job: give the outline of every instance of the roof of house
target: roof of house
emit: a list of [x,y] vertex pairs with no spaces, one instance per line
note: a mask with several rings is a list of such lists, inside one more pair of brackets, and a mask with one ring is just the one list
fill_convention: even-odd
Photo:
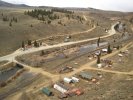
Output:
[[88,79],[92,79],[94,77],[90,74],[85,72],[81,72],[80,75],[82,77]]
[[61,83],[56,83],[57,85],[65,89],[65,90],[69,90],[70,89]]
[[45,86],[42,90],[42,92],[49,96],[53,93],[47,88]]
[[64,82],[71,83],[72,81],[72,79],[65,77],[64,80]]

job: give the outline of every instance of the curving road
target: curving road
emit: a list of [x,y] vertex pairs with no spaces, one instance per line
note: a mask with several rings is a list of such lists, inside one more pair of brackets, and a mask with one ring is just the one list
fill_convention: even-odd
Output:
[[[63,79],[63,77],[69,77],[82,71],[86,69],[92,70],[105,72],[110,73],[116,74],[129,75],[133,75],[133,71],[131,72],[124,72],[109,70],[104,69],[100,69],[92,67],[92,64],[93,66],[96,62],[96,60],[93,60],[93,61],[86,64],[77,69],[72,72],[65,74],[58,75],[52,74],[43,70],[44,69],[39,68],[35,68],[31,66],[27,65],[17,61],[15,58],[16,56],[20,56],[21,55],[35,52],[41,50],[57,47],[65,46],[73,44],[80,43],[93,40],[98,39],[96,38],[91,38],[93,39],[89,39],[78,41],[72,42],[59,44],[51,46],[44,46],[37,48],[33,48],[25,51],[19,50],[18,50],[11,54],[3,57],[0,57],[0,61],[7,60],[15,62],[23,66],[28,69],[30,70],[28,71],[35,73],[39,73],[46,76],[50,78],[50,80],[46,83],[39,84],[35,87],[37,87],[36,90],[34,88],[34,92],[36,92],[41,89],[41,88],[50,84],[50,82],[56,82],[60,79],[60,75]],[[129,49],[127,48],[132,45],[132,42],[129,43],[125,46],[119,50],[107,55],[101,58],[107,58],[115,55],[121,51]],[[111,30],[110,30],[108,35],[101,37],[102,38],[106,38],[116,33],[114,29],[114,26],[117,24],[114,24],[111,28]],[[27,92],[32,91],[33,93],[33,88],[30,88],[26,90]]]
[[[96,62],[96,60],[94,60],[90,62],[71,72],[69,73],[58,75],[52,74],[39,69],[40,70],[34,71],[37,73],[41,73],[46,76],[50,78],[50,80],[46,83],[39,84],[37,87],[36,85],[37,89],[33,91],[36,92],[42,88],[42,87],[47,86],[51,83],[50,82],[56,83],[54,82],[57,82],[59,80],[61,79],[59,78],[70,77],[82,71],[87,69],[96,71],[100,71],[114,74],[127,75],[132,75],[133,77],[133,71],[129,72],[123,72],[112,70],[101,69],[93,67],[92,67]],[[133,42],[131,42],[129,43],[125,46],[119,50],[107,55],[106,55],[101,58],[105,58],[104,59],[115,55],[121,51],[129,49],[128,47],[131,45],[132,45]],[[32,91],[34,90],[32,89],[28,89],[27,92]],[[28,66],[28,69],[29,67],[32,71],[32,67]]]
[[[94,38],[83,40],[70,42],[57,44],[56,45],[48,46],[42,46],[38,48],[34,48],[34,47],[30,49],[24,51],[20,49],[16,50],[14,53],[1,57],[0,56],[0,61],[2,61],[6,60],[11,62],[14,61],[15,57],[22,55],[31,53],[43,50],[54,48],[58,47],[67,46],[80,43],[88,42],[93,40],[97,40],[97,36],[96,38]],[[102,38],[106,38],[115,34],[116,32],[114,28],[114,26],[117,24],[113,24],[115,25],[112,25],[111,29],[108,33],[107,35],[100,37]]]
[[[96,27],[95,23],[94,26],[92,28],[85,31],[78,32],[74,32],[70,34],[65,34],[59,35],[55,35],[52,37],[56,36],[55,37],[61,36],[72,35],[76,35],[84,33],[87,33],[95,29]],[[48,37],[44,38],[43,38],[36,40],[39,41],[44,40],[50,38]],[[83,16],[86,21],[88,20],[86,16],[84,14]],[[91,21],[91,20],[90,19],[90,21]]]
[[[35,93],[41,90],[42,88],[43,87],[48,86],[53,83],[58,81],[58,79],[59,81],[62,76],[62,78],[65,77],[69,77],[75,74],[77,74],[77,73],[86,69],[92,70],[105,72],[110,73],[124,75],[132,75],[133,77],[133,71],[131,72],[124,72],[109,70],[104,69],[100,69],[92,67],[90,67],[96,63],[96,60],[93,61],[88,63],[75,70],[72,72],[65,74],[57,75],[46,72],[39,68],[40,69],[36,68],[32,68],[32,67],[21,63],[16,61],[18,63],[22,65],[23,65],[29,69],[29,67],[31,72],[40,73],[43,75],[44,75],[50,78],[45,84],[45,82],[41,84],[38,84],[36,87],[36,89],[33,88],[35,87],[27,88],[26,93],[28,93],[32,91],[32,93]],[[105,56],[102,58],[107,58],[111,56],[113,56],[120,52],[120,51],[129,49],[129,45],[131,48],[131,45],[133,45],[131,41],[130,43],[129,43],[125,46],[119,50]],[[23,92],[18,92],[18,93],[11,96],[10,98],[13,98],[10,100],[14,100],[14,98],[18,97],[19,99],[21,95],[19,94]]]

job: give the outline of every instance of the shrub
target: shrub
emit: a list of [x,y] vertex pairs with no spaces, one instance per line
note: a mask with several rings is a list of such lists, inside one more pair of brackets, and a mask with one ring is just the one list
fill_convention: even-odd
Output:
[[8,84],[5,82],[1,82],[0,85],[0,87],[4,87]]

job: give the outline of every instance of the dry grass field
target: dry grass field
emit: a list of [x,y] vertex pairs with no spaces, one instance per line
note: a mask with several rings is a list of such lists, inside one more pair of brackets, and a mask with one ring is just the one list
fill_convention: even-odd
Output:
[[[78,34],[73,36],[72,41],[95,37],[104,35],[105,33],[105,29],[110,29],[110,28],[112,24],[118,20],[113,20],[113,21],[110,19],[117,16],[120,19],[124,18],[122,16],[128,16],[127,15],[127,14],[119,12],[106,12],[98,10],[79,11],[75,9],[72,9],[76,12],[72,15],[75,16],[80,16],[84,18],[84,21],[80,22],[79,20],[75,19],[70,19],[70,20],[66,17],[64,16],[65,14],[55,12],[54,14],[61,16],[60,19],[53,20],[51,23],[52,24],[46,24],[46,23],[24,14],[24,12],[30,10],[28,11],[35,9],[31,7],[23,8],[12,8],[0,7],[0,47],[0,56],[8,54],[19,48],[21,45],[22,41],[33,40],[44,38],[51,36],[54,36],[64,34],[73,34],[73,33],[86,31],[92,28],[92,26],[96,25],[96,29],[92,30],[92,32],[89,32],[85,34],[84,33],[79,35]],[[9,18],[9,20],[10,20],[14,17],[16,17],[18,21],[16,22],[18,23],[12,22],[12,26],[10,26],[10,22],[11,21],[4,22],[3,20],[3,16]],[[56,39],[60,42],[64,41],[64,37],[60,38],[60,37]],[[59,20],[60,21],[64,24],[62,25],[58,24]],[[126,17],[125,18],[126,23],[127,21]],[[31,26],[32,24],[32,28]]]
[[[97,40],[93,40],[82,44],[74,44],[70,46],[64,46],[50,49],[42,51],[38,51],[33,53],[29,52],[30,53],[24,55],[18,56],[19,50],[16,55],[12,61],[13,61],[23,66],[26,70],[22,73],[15,77],[13,81],[0,88],[0,99],[3,100],[4,97],[7,100],[23,100],[59,100],[58,96],[62,93],[56,90],[51,86],[54,82],[61,81],[65,76],[70,77],[73,75],[80,79],[79,83],[74,83],[70,84],[64,83],[64,85],[73,88],[80,88],[84,91],[84,95],[68,97],[68,98],[62,100],[133,100],[133,78],[132,73],[127,73],[133,71],[132,63],[133,55],[133,48],[130,36],[132,36],[132,32],[131,25],[128,18],[128,13],[105,11],[93,9],[80,10],[76,9],[68,9],[74,11],[74,12],[71,16],[75,18],[67,18],[65,13],[58,12],[54,12],[54,14],[58,15],[59,19],[50,20],[52,21],[48,25],[48,20],[42,21],[25,14],[23,13],[28,10],[30,11],[34,9],[34,7],[14,8],[0,7],[0,57],[7,54],[11,53],[21,47],[23,40],[26,44],[28,40],[34,41],[39,39],[41,41],[45,44],[46,42],[49,46],[51,44],[64,43],[68,35],[71,35],[70,42],[75,41],[87,39],[92,38],[98,38],[107,34],[113,24],[120,21],[126,25],[125,31],[127,31],[126,35],[122,37],[122,31],[121,33],[117,31],[115,35],[100,40],[101,44],[103,43],[107,49],[107,44],[112,42],[114,43],[110,44],[112,50],[112,55],[107,53],[101,54],[102,58],[105,54],[105,58],[113,60],[113,64],[111,67],[98,69],[96,65],[96,58],[97,60],[96,51],[99,50],[97,46]],[[98,79],[97,83],[83,79],[79,76],[79,72],[83,71],[91,74],[94,78]],[[48,87],[54,94],[54,96],[47,97],[40,89],[44,87]],[[128,53],[119,52],[122,48],[127,49],[127,45],[129,46]],[[8,74],[8,69],[3,72],[0,69],[0,75]],[[70,72],[59,72],[66,69],[65,67],[72,69]],[[112,46],[119,46],[120,46],[119,50],[114,50]],[[7,17],[10,21],[3,21],[3,17]],[[13,21],[10,23],[14,17],[17,18],[17,22]],[[82,17],[83,19],[81,22],[76,16]],[[7,61],[0,62],[0,66],[6,63]],[[120,53],[124,55],[120,58],[118,55]],[[48,37],[54,37],[54,39],[46,38]],[[38,8],[41,9],[51,9],[49,8]],[[13,70],[9,68],[9,71],[13,71]],[[59,24],[60,21],[63,24]],[[38,48],[32,48],[38,50]]]
[[[21,76],[18,77],[12,82],[6,85],[8,86],[1,88],[0,89],[0,99],[2,99],[8,97],[9,95],[12,95],[13,96],[22,92],[26,91],[30,91],[36,89],[36,86],[39,84],[43,84],[41,83],[46,84],[49,82],[49,78],[40,74],[31,73],[27,71],[23,73],[22,72]],[[11,99],[10,96],[9,98]],[[12,94],[15,94],[13,95]]]
[[[0,8],[0,43],[1,48],[0,49],[0,55],[7,55],[5,54],[12,52],[17,49],[21,46],[22,41],[33,40],[34,40],[47,37],[54,35],[62,34],[66,34],[76,32],[80,32],[88,30],[90,28],[91,28],[88,24],[87,25],[85,20],[83,23],[82,23],[75,19],[72,19],[68,20],[68,19],[64,17],[60,19],[54,21],[53,20],[51,24],[46,24],[41,21],[38,20],[27,15],[24,15],[24,11],[30,10],[35,8],[18,8],[20,9],[14,8]],[[15,17],[19,20],[18,21],[17,23],[13,22],[12,25],[13,26],[9,26],[10,21],[6,22],[3,22],[2,18],[5,16],[6,16],[10,19],[13,19],[11,18]],[[58,24],[57,25],[58,21],[62,21],[65,25],[66,26],[62,25]],[[80,14],[76,12],[74,15],[78,15]],[[61,14],[59,13],[58,13],[59,15]],[[83,15],[82,13],[81,17]],[[32,25],[33,27],[30,26]]]
[[[133,71],[133,66],[132,68],[133,64],[132,60],[133,58],[133,47],[132,47],[128,49],[127,48],[128,52],[126,53],[121,53],[121,52],[114,56],[110,57],[109,59],[113,61],[114,63],[112,67],[112,70],[115,70],[125,72],[129,72]],[[123,56],[124,57],[120,57],[118,54],[122,54]]]
[[[133,96],[132,92],[133,92],[132,88],[130,87],[133,87],[133,78],[132,76],[124,75],[112,74],[104,72],[88,70],[83,70],[88,73],[89,73],[99,80],[98,83],[94,83],[90,81],[87,81],[83,79],[78,76],[78,72],[76,75],[80,80],[80,82],[78,83],[70,84],[64,83],[65,86],[73,88],[79,88],[83,89],[84,93],[83,95],[77,96],[68,97],[68,98],[62,100],[82,100],[80,99],[89,100],[121,100],[119,99],[126,100],[132,100]],[[58,96],[61,94],[60,92],[50,87],[49,88],[54,94],[54,96],[48,97],[40,91],[39,91],[35,93],[24,93],[20,96],[20,100],[23,100],[23,98],[27,98],[24,100],[45,100],[59,100]],[[99,72],[102,76],[103,77],[99,77],[98,74]]]

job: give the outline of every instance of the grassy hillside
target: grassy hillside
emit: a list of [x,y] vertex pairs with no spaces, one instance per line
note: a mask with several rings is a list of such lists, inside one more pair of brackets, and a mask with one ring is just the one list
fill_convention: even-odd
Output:
[[[39,17],[30,16],[30,15],[23,13],[26,11],[31,11],[35,8],[32,7],[18,8],[10,8],[0,7],[0,56],[8,54],[16,50],[17,49],[21,46],[22,41],[33,40],[34,40],[60,34],[73,34],[73,33],[85,31],[91,28],[92,28],[92,26],[96,25],[96,29],[91,32],[90,31],[92,37],[100,36],[104,34],[106,29],[110,29],[111,25],[115,22],[123,19],[126,14],[127,17],[127,14],[118,12],[111,12],[96,10],[87,10],[87,9],[83,11],[78,10],[74,10],[74,13],[70,14],[70,18],[69,19],[67,13],[63,13],[59,11],[55,12],[53,12],[51,16],[57,15],[59,18],[54,19],[54,20],[49,18],[49,16],[45,15],[44,14],[43,16],[45,20],[37,20],[43,17],[42,16],[42,15],[38,14]],[[49,10],[51,8],[36,8],[37,9],[45,9]],[[3,18],[7,18],[9,20],[7,21],[3,21]],[[17,20],[17,22],[12,19],[16,18]],[[47,24],[50,19],[51,23]],[[81,18],[82,20],[82,21],[80,20]],[[114,19],[116,20],[111,20]]]
[[[26,10],[27,11],[28,9],[24,9],[6,8],[0,8],[0,56],[11,52],[15,50],[20,46],[22,41],[24,40],[26,41],[29,39],[33,40],[41,38],[43,38],[57,34],[64,34],[75,32],[84,31],[89,29],[90,27],[87,23],[86,25],[86,21],[83,21],[82,23],[75,19],[73,19],[67,20],[69,19],[65,17],[61,17],[61,19],[58,19],[51,22],[51,24],[48,24],[44,22],[30,16],[26,15],[24,15],[24,11]],[[16,22],[12,22],[12,26],[10,26],[10,21],[13,17],[17,18],[17,24]],[[10,20],[8,21],[3,21],[3,16],[8,18]],[[64,24],[62,25],[58,24],[59,20],[60,21]],[[81,15],[81,16],[83,15],[77,13],[74,15]],[[58,15],[62,16],[61,12],[60,14],[59,12]],[[32,28],[31,26],[32,24]]]

